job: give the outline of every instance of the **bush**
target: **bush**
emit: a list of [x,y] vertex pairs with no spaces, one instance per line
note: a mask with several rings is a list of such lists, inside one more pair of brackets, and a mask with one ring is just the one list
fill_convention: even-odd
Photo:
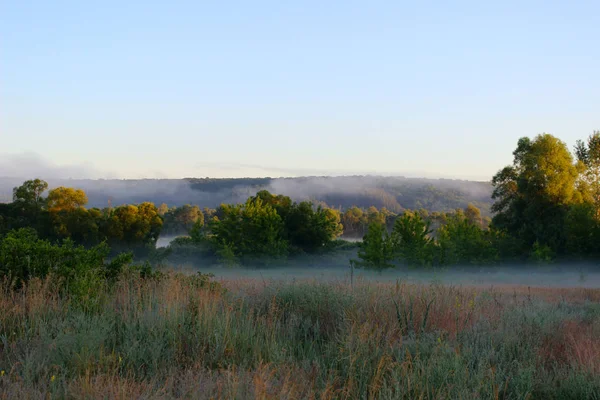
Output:
[[[107,280],[113,280],[123,272],[125,267],[129,266],[133,260],[132,253],[120,254],[107,263],[105,261],[110,252],[110,248],[104,243],[88,249],[82,246],[77,246],[69,238],[58,244],[53,244],[47,240],[39,239],[34,230],[26,228],[10,232],[0,242],[0,276],[10,281],[11,286],[18,288],[31,279],[52,276],[62,287],[73,293],[83,293],[91,286],[96,287],[103,284]],[[145,267],[137,267],[141,273],[147,274]]]

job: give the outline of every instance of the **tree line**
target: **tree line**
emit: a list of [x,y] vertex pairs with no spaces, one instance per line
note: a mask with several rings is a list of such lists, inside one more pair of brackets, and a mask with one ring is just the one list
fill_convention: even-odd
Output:
[[[104,243],[112,249],[114,254],[124,251],[132,251],[144,255],[155,249],[156,241],[161,234],[174,235],[189,235],[187,242],[199,248],[208,257],[224,263],[264,263],[270,260],[282,260],[291,255],[324,251],[343,231],[339,211],[317,206],[310,202],[294,202],[288,197],[261,191],[251,197],[243,204],[224,204],[216,209],[201,209],[197,206],[187,205],[169,208],[165,203],[157,207],[151,202],[100,209],[96,208],[86,208],[87,196],[83,190],[73,188],[59,187],[48,191],[48,184],[44,181],[37,179],[24,182],[13,190],[13,202],[0,205],[0,240],[11,232],[26,229],[34,231],[36,238],[54,243],[59,243],[66,240],[90,248]],[[186,243],[185,239],[180,239],[179,244]]]
[[85,207],[88,201],[86,193],[80,189],[61,187],[50,190],[45,198],[44,194],[49,186],[44,180],[37,179],[27,181],[13,190],[13,203],[0,204],[0,234],[16,229],[27,228],[35,230],[38,236],[51,241],[58,241],[69,239],[81,245],[90,246],[105,242],[111,245],[136,246],[153,245],[162,231],[163,220],[154,204],[147,202],[136,205],[126,205],[102,209]]
[[519,140],[513,154],[513,163],[500,170],[493,178],[493,217],[489,223],[481,223],[474,206],[445,216],[434,233],[432,226],[440,217],[432,218],[419,213],[407,212],[396,219],[391,230],[375,218],[370,221],[358,254],[358,259],[353,261],[355,266],[378,269],[388,268],[400,265],[456,265],[535,262],[548,263],[555,260],[572,261],[597,260],[600,253],[600,132],[595,132],[584,141],[578,141],[572,154],[564,142],[549,134],[541,134],[532,139],[525,137]]
[[153,250],[160,234],[189,236],[177,240],[168,251],[181,251],[184,247],[222,264],[261,264],[277,262],[299,255],[332,252],[345,245],[339,238],[361,238],[354,266],[379,269],[397,266],[473,265],[521,262],[545,263],[555,260],[594,260],[600,253],[600,132],[595,132],[586,140],[577,142],[572,153],[564,142],[549,134],[520,139],[513,154],[513,163],[499,171],[493,178],[493,218],[486,217],[474,204],[449,212],[433,212],[423,209],[393,212],[385,207],[334,209],[314,201],[295,202],[289,197],[262,190],[242,204],[223,204],[215,209],[189,205],[170,207],[149,202],[103,208],[86,208],[88,200],[84,190],[62,187],[48,190],[48,183],[38,179],[27,181],[13,190],[13,202],[0,205],[0,239],[12,231],[24,228],[33,230],[40,239],[55,243],[67,240],[87,248],[105,243],[117,252],[139,248]]

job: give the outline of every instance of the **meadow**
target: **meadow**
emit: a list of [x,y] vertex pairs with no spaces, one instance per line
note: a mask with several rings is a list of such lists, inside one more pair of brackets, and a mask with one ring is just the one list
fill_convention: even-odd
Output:
[[60,294],[52,278],[32,279],[18,291],[4,284],[0,298],[0,398],[87,398],[302,399],[600,399],[600,289],[410,283],[405,281],[379,282],[358,279],[352,287],[345,281],[319,281],[312,279],[290,281],[255,278],[214,280],[203,274],[188,275],[171,272],[145,279],[124,275],[115,283],[76,297]]

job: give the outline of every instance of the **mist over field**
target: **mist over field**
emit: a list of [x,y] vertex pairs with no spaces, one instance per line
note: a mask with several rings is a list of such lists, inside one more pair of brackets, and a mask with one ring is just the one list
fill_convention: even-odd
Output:
[[[561,264],[536,268],[529,266],[498,267],[456,266],[452,268],[433,268],[429,270],[405,269],[397,269],[379,272],[359,269],[354,269],[354,282],[390,283],[401,282],[411,284],[431,284],[465,286],[479,286],[488,288],[497,287],[519,286],[563,288],[600,288],[600,271],[597,265],[575,265]],[[326,282],[350,284],[350,267],[323,265],[315,265],[308,267],[272,266],[265,268],[216,267],[188,263],[180,265],[168,265],[165,269],[190,274],[200,272],[214,274],[216,280],[220,281],[254,279],[268,285],[278,282]]]

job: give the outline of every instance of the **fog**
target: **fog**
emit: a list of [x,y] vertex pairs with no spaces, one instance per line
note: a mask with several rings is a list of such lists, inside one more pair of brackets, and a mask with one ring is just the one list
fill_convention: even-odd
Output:
[[[366,282],[394,282],[398,280],[409,283],[458,285],[463,286],[498,286],[565,287],[600,288],[600,266],[584,266],[560,265],[537,267],[526,266],[514,267],[485,267],[481,268],[470,266],[462,268],[458,267],[426,269],[401,268],[388,270],[379,273],[374,271],[354,269],[354,280]],[[201,272],[214,274],[216,280],[245,279],[249,278],[263,280],[267,283],[271,281],[310,281],[350,283],[350,267],[315,266],[303,268],[285,266],[264,268],[212,267],[189,264],[181,265],[170,265],[168,269],[189,273]]]
[[[55,170],[47,175],[33,173],[24,178],[4,177],[0,176],[0,201],[10,201],[13,187],[20,185],[24,180],[39,177],[48,181],[50,189],[60,186],[74,187],[85,190],[89,200],[88,207],[104,208],[110,205],[134,204],[149,201],[158,205],[164,203],[170,206],[179,206],[190,203],[202,207],[217,208],[221,203],[241,203],[260,190],[267,190],[273,193],[290,196],[294,201],[321,201],[332,207],[348,208],[354,205],[365,208],[370,206],[385,207],[391,211],[398,212],[405,208],[427,208],[431,211],[449,211],[459,207],[463,208],[470,202],[481,204],[491,204],[491,184],[484,182],[440,179],[370,176],[278,178],[208,179],[152,179],[130,180],[106,179],[63,179],[58,177]],[[430,202],[420,206],[419,201]],[[432,192],[426,188],[435,188]],[[487,213],[485,207],[481,211]],[[0,174],[5,175],[3,169]]]
[[[395,282],[399,280],[407,283],[456,285],[467,286],[518,286],[566,288],[571,287],[600,288],[600,263],[589,263],[569,264],[565,263],[542,266],[523,265],[517,266],[461,266],[426,268],[414,268],[402,267],[384,270],[380,272],[355,268],[353,272],[355,282]],[[167,261],[163,268],[169,270],[191,274],[198,272],[214,274],[217,280],[257,279],[266,281],[310,281],[350,283],[350,271],[349,260],[357,258],[354,250],[312,257],[308,256],[291,258],[287,263],[265,267],[228,267],[211,265],[203,260],[188,261],[176,263]],[[166,247],[174,239],[181,236],[162,236],[157,243],[157,247]]]
[[162,248],[166,247],[175,239],[179,237],[186,237],[186,235],[161,235],[158,239],[156,243],[156,248]]
[[[346,176],[317,176],[286,178],[199,179],[195,178],[179,179],[109,179],[116,174],[106,171],[100,171],[90,163],[57,164],[36,153],[0,154],[0,202],[9,202],[12,198],[12,189],[28,179],[40,178],[47,181],[51,190],[61,185],[85,190],[89,200],[88,206],[101,208],[126,204],[135,204],[148,201],[158,204],[165,203],[170,207],[191,204],[214,209],[223,203],[241,203],[261,189],[273,193],[289,196],[295,201],[321,201],[332,207],[346,208],[355,205],[365,208],[370,206],[385,207],[394,212],[399,212],[405,208],[427,208],[431,211],[449,211],[455,208],[465,207],[470,201],[488,205],[491,201],[491,185],[487,182],[468,181],[464,180],[362,175]],[[429,196],[428,204],[420,205],[418,201]],[[428,193],[424,188],[436,188]]]

